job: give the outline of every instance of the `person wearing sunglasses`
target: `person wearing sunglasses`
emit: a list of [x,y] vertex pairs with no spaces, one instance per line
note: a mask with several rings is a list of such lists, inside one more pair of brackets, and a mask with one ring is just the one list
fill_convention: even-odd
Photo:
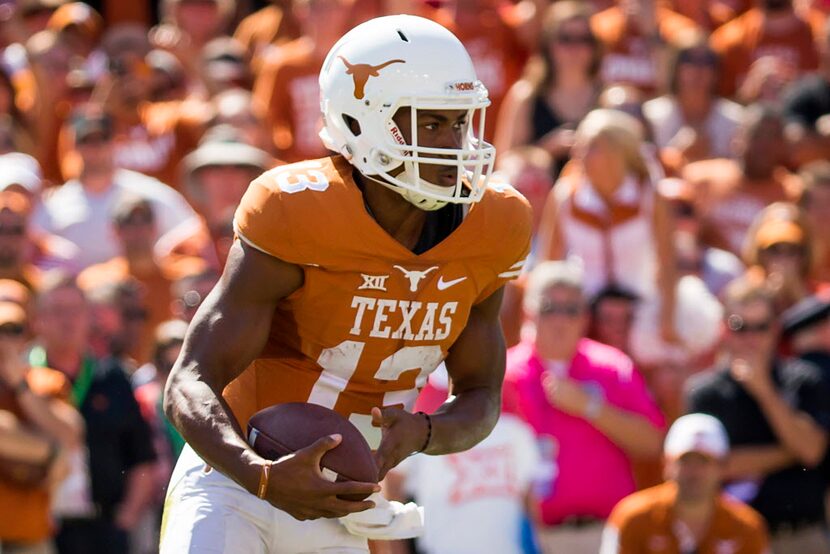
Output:
[[644,103],[643,112],[651,127],[654,143],[662,152],[682,158],[681,163],[712,158],[730,158],[734,156],[732,143],[740,126],[743,109],[740,105],[719,96],[716,90],[720,64],[718,55],[708,47],[703,36],[697,35],[674,50],[668,72],[669,84],[669,93]]
[[534,487],[534,511],[538,514],[537,531],[542,552],[598,552],[603,522],[618,501],[636,489],[631,463],[635,460],[655,460],[660,456],[664,426],[664,419],[630,358],[617,349],[585,338],[589,316],[588,303],[583,293],[583,270],[575,261],[551,261],[538,264],[529,275],[524,302],[525,312],[535,327],[535,338],[526,340],[508,351],[507,370],[504,387],[505,411],[518,414],[534,428],[543,458],[543,468]]
[[541,34],[534,58],[527,65],[523,76],[508,91],[499,114],[495,144],[501,153],[523,145],[533,145],[544,149],[554,158],[551,173],[555,178],[568,160],[574,140],[574,131],[578,123],[596,104],[601,87],[599,73],[602,56],[602,47],[590,28],[590,9],[580,3],[569,1],[553,3],[544,14]]
[[772,550],[777,554],[830,552],[824,519],[825,477],[816,468],[825,456],[830,428],[830,390],[818,367],[802,360],[789,360],[776,355],[780,326],[775,309],[774,298],[765,287],[747,279],[732,282],[725,292],[723,331],[717,364],[713,369],[692,378],[687,387],[686,410],[713,415],[725,425],[733,449],[727,462],[727,491],[750,505],[763,515],[770,527]]
[[50,503],[53,499],[54,487],[66,473],[66,452],[79,446],[83,440],[83,422],[80,415],[68,402],[69,383],[62,374],[52,369],[30,367],[26,362],[24,354],[28,343],[28,318],[25,310],[15,302],[0,302],[0,549],[3,553],[32,554],[52,552],[53,527],[51,522]]
[[776,307],[779,311],[785,310],[813,292],[819,284],[814,279],[817,260],[814,232],[803,211],[796,204],[777,202],[768,206],[758,214],[747,234],[743,256],[750,277],[765,282],[775,295]]

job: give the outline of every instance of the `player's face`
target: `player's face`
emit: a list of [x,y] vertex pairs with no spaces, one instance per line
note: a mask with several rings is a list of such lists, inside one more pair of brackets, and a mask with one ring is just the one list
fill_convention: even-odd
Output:
[[718,493],[721,481],[723,466],[721,462],[715,458],[698,452],[689,452],[676,459],[667,461],[667,477],[678,484],[678,497],[680,501],[693,502],[699,502],[713,497]]
[[[408,144],[412,144],[412,135],[417,134],[417,146],[422,147],[454,149],[461,148],[467,134],[469,122],[467,110],[417,110],[414,125],[411,111],[409,107],[399,109],[393,119]],[[458,168],[444,165],[421,163],[419,165],[420,178],[440,186],[451,187],[455,186],[458,172]],[[436,156],[451,160],[454,156]]]

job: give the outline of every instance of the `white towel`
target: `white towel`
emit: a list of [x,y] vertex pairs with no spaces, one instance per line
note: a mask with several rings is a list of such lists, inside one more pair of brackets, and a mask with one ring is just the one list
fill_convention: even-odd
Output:
[[422,534],[424,529],[424,515],[423,508],[412,502],[405,504],[385,499],[380,493],[375,493],[368,498],[375,502],[375,507],[369,510],[350,514],[338,519],[351,534],[373,540],[389,540],[413,538]]

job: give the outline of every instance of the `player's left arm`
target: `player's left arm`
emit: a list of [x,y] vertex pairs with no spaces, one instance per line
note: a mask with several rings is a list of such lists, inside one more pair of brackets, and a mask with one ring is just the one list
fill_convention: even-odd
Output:
[[453,400],[443,405],[431,418],[431,432],[425,416],[407,412],[397,407],[373,408],[373,418],[375,425],[383,428],[383,438],[376,454],[381,476],[409,455],[419,451],[426,445],[424,452],[433,455],[445,454],[467,450],[488,436],[497,422],[501,404],[501,388],[505,367],[506,348],[499,320],[499,314],[503,292],[502,287],[472,308],[467,324],[451,348],[445,363],[452,383]]

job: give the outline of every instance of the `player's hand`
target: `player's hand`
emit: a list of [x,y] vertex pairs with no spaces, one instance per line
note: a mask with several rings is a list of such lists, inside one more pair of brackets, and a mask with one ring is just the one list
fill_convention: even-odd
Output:
[[351,501],[340,499],[337,495],[369,495],[380,490],[380,486],[374,483],[348,482],[331,482],[324,477],[321,470],[321,459],[326,452],[336,447],[342,440],[341,435],[332,435],[318,440],[311,445],[273,463],[270,473],[266,499],[274,506],[299,520],[309,520],[321,518],[336,518],[373,508],[375,503],[368,501]]
[[400,408],[394,407],[375,408],[372,411],[372,426],[382,428],[382,438],[379,446],[375,453],[375,457],[379,471],[379,479],[383,479],[388,471],[396,466],[404,459],[419,450],[424,444],[428,432],[426,419],[422,416],[408,412]]

